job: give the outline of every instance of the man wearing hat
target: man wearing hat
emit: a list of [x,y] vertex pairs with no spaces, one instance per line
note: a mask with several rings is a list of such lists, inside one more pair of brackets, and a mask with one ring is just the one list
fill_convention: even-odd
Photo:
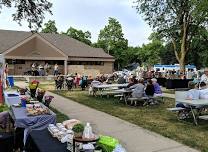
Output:
[[201,77],[201,82],[206,82],[204,83],[208,84],[208,68],[207,66],[204,70],[204,73]]

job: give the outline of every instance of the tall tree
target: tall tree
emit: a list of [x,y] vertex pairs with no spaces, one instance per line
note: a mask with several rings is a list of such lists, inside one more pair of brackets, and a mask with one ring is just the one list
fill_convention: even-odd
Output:
[[43,21],[45,12],[50,12],[48,13],[52,14],[51,10],[50,10],[52,6],[52,3],[47,0],[9,0],[0,0],[0,9],[4,6],[10,8],[14,7],[16,9],[16,13],[12,14],[13,20],[17,22],[21,25],[21,21],[25,19],[28,23],[28,27],[31,29],[37,30],[41,25]]
[[141,60],[139,59],[138,52],[142,49],[139,47],[132,47],[130,46],[125,52],[124,50],[125,55],[124,56],[124,64],[125,66],[133,63],[137,63],[141,64]]
[[56,25],[55,20],[49,20],[48,22],[44,24],[45,28],[42,29],[42,32],[45,33],[53,33],[57,34],[58,32],[57,33],[57,29]]
[[88,31],[85,32],[81,30],[76,29],[72,27],[70,27],[65,34],[64,32],[61,34],[64,34],[70,37],[78,40],[85,43],[86,44],[91,45],[91,39],[90,41],[91,37],[91,33]]
[[112,18],[110,17],[108,21],[108,25],[105,26],[104,29],[100,30],[99,36],[98,37],[97,46],[103,48],[106,52],[115,57],[116,61],[115,60],[116,68],[118,69],[123,66],[124,62],[125,51],[127,50],[128,46],[128,40],[124,38],[124,34],[123,33],[121,24],[114,18]]
[[153,66],[155,64],[161,63],[161,55],[163,51],[164,53],[164,49],[163,42],[158,38],[157,34],[154,33],[150,35],[149,40],[151,40],[151,42],[142,46],[139,50],[137,54],[139,59],[140,59],[141,62],[142,60],[142,64],[145,64],[143,65],[150,67],[148,66]]
[[139,13],[143,14],[145,19],[153,28],[155,30],[159,33],[169,41],[171,41],[174,49],[175,55],[180,65],[181,72],[185,72],[185,59],[187,54],[190,49],[190,44],[191,46],[193,36],[199,35],[198,31],[200,27],[207,26],[208,16],[208,0],[136,0],[137,5],[136,8]]
[[190,48],[190,50],[187,56],[187,59],[190,64],[194,64],[199,69],[203,67],[207,67],[208,65],[208,53],[207,55],[208,49],[208,33],[207,29],[203,28],[200,28],[202,29],[198,32],[200,32],[200,36],[197,36],[193,37],[192,42]]

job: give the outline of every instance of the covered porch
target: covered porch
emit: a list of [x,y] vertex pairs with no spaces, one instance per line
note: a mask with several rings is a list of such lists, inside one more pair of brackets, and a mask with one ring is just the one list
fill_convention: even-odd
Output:
[[31,70],[31,65],[36,62],[36,65],[40,65],[44,66],[47,62],[50,66],[49,73],[49,75],[53,74],[53,69],[55,64],[59,64],[59,72],[62,74],[67,74],[67,64],[68,56],[67,56],[60,50],[51,44],[43,38],[37,34],[32,35],[34,36],[28,38],[20,43],[16,45],[4,52],[3,51],[3,55],[5,62],[9,64],[9,74],[16,75],[22,75],[26,72]]

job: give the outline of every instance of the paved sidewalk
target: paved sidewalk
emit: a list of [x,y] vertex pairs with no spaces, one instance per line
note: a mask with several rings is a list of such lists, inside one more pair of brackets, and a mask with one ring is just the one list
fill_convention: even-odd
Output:
[[[126,148],[128,152],[198,152],[198,151],[183,145],[170,139],[164,137],[158,134],[154,133],[118,118],[102,112],[96,110],[80,104],[73,101],[52,93],[48,92],[46,93],[52,95],[56,98],[52,101],[52,106],[56,108],[56,109],[72,118],[78,119],[84,122],[90,122],[92,125],[94,131],[100,134],[112,136],[119,139],[122,145]],[[17,83],[18,86],[23,86],[23,84]]]

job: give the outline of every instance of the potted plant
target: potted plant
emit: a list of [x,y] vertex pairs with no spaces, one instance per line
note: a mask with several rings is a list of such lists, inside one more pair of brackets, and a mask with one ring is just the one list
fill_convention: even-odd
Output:
[[74,125],[72,129],[74,133],[75,138],[81,138],[83,134],[84,129],[84,125],[81,123],[77,123],[79,124]]
[[40,81],[34,80],[33,81],[29,83],[30,93],[31,93],[31,97],[34,98],[36,93],[36,89],[38,88],[39,82]]

